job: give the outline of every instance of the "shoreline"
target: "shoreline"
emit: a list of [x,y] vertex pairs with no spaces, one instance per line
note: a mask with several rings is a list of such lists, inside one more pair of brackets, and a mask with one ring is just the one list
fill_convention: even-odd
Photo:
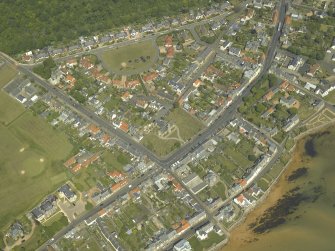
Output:
[[272,183],[268,189],[260,199],[256,205],[246,210],[240,220],[230,227],[230,237],[228,241],[219,246],[216,246],[216,250],[231,251],[239,250],[248,244],[255,241],[260,237],[266,234],[256,234],[250,229],[249,225],[253,223],[264,214],[266,210],[275,205],[284,195],[288,191],[285,191],[287,180],[287,176],[300,167],[305,153],[304,145],[307,139],[314,134],[323,132],[335,126],[333,121],[328,123],[306,131],[298,135],[294,139],[294,146],[288,151],[292,155],[290,159],[278,176]]

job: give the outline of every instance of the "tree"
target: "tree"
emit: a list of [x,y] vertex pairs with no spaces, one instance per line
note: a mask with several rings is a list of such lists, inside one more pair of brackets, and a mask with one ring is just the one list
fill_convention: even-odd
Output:
[[248,160],[254,162],[256,160],[256,156],[252,154],[253,155],[248,155]]
[[51,77],[52,71],[56,66],[56,64],[52,58],[50,57],[45,60],[44,60],[42,64],[37,66],[33,68],[33,71],[37,74],[46,79],[49,79]]
[[110,30],[119,26],[132,23],[146,23],[147,20],[175,15],[181,12],[188,12],[190,8],[207,7],[210,1],[206,0],[186,0],[187,4],[183,1],[177,0],[112,0],[100,0],[68,1],[50,0],[46,1],[34,0],[27,1],[0,1],[0,22],[2,25],[0,32],[0,51],[13,55],[30,50],[43,48],[47,46],[67,43],[75,40],[80,36],[86,36]]
[[268,77],[267,78],[269,82],[269,87],[272,87],[276,85],[277,81],[277,77],[273,74],[268,74]]
[[256,106],[256,110],[258,113],[262,113],[265,112],[266,108],[267,109],[265,105],[262,103],[258,103]]

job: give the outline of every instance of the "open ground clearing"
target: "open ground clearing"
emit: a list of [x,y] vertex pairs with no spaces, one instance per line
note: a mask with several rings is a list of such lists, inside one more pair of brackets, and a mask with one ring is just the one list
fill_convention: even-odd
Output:
[[179,134],[174,132],[170,135],[164,139],[164,138],[158,136],[158,132],[154,131],[144,136],[141,142],[146,147],[160,156],[164,156],[170,153],[178,148],[182,145],[182,141],[186,141],[190,139],[200,131],[204,128],[204,126],[201,121],[193,117],[189,114],[183,110],[178,108],[171,111],[167,117],[167,121],[178,128]]
[[186,141],[190,139],[201,130],[205,127],[204,126],[201,121],[193,117],[188,113],[180,108],[179,108],[172,110],[168,116],[167,119],[170,123],[175,124],[179,129],[180,137],[184,140]]
[[[42,119],[34,116],[27,110],[17,119],[8,126],[0,125],[0,158],[1,162],[0,169],[1,173],[0,180],[0,196],[2,200],[0,211],[0,229],[11,223],[16,218],[27,210],[38,204],[43,197],[56,189],[59,185],[65,181],[67,177],[62,162],[70,152],[72,147],[64,134],[54,130]],[[0,107],[0,112],[3,108],[4,107]]]
[[101,59],[103,64],[106,69],[114,73],[121,75],[128,75],[137,74],[147,70],[155,63],[158,58],[158,48],[154,41],[148,41],[121,47],[100,53],[97,56]]
[[325,99],[327,101],[333,104],[335,104],[335,91],[333,91],[329,93],[330,94],[326,96]]
[[164,156],[176,149],[180,146],[180,141],[175,139],[163,139],[159,137],[157,133],[150,133],[146,135],[145,135],[141,142],[145,146],[149,149],[154,152],[160,156]]

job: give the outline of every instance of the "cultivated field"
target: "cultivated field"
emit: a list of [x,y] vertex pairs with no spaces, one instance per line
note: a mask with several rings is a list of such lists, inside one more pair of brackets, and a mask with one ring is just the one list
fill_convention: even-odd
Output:
[[137,74],[147,70],[155,63],[158,58],[158,49],[156,45],[153,41],[148,41],[146,42],[138,43],[131,45],[121,47],[112,49],[108,51],[102,52],[98,52],[97,56],[101,59],[103,64],[106,69],[114,73],[121,75],[128,75]]
[[[52,129],[43,119],[33,116],[28,110],[18,118],[8,126],[0,125],[0,162],[1,160],[0,169],[1,174],[0,179],[0,197],[2,201],[0,209],[0,229],[10,223],[21,214],[34,206],[46,195],[51,192],[66,180],[65,169],[62,164],[62,160],[66,159],[72,148],[65,135]],[[4,107],[0,107],[0,112],[3,108]]]

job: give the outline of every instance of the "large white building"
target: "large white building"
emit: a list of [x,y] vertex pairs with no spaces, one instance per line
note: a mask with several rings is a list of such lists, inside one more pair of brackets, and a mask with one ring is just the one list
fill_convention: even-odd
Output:
[[191,251],[192,249],[191,245],[190,244],[187,240],[183,239],[182,240],[175,244],[173,250],[176,251]]

